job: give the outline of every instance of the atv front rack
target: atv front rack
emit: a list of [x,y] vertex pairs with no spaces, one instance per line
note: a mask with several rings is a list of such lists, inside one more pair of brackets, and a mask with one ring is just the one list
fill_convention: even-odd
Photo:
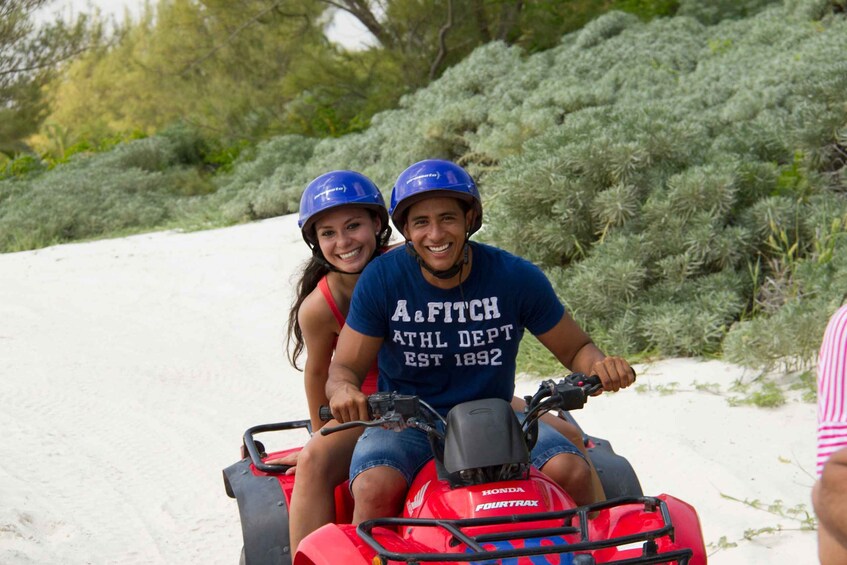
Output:
[[[655,497],[622,497],[563,511],[453,520],[398,518],[381,518],[363,522],[357,528],[357,533],[377,554],[373,563],[392,561],[408,563],[433,562],[474,562],[486,564],[502,559],[582,552],[574,562],[589,565],[595,563],[589,552],[601,549],[643,543],[641,556],[603,562],[618,565],[643,565],[673,563],[680,565],[688,565],[694,551],[688,548],[659,552],[656,539],[667,537],[674,542],[674,528],[668,508],[664,501]],[[372,534],[376,527],[400,528],[405,527],[443,529],[451,535],[450,545],[466,545],[465,553],[408,553],[389,551]],[[588,521],[591,513],[619,506],[643,504],[643,511],[661,516],[661,526],[645,531],[597,540],[589,540]],[[561,520],[560,526],[517,531],[513,530],[479,535],[468,535],[464,530],[472,527],[509,525],[550,520]],[[534,545],[507,549],[485,550],[481,544],[503,542],[534,540],[564,535],[579,535],[579,542],[548,545]]]

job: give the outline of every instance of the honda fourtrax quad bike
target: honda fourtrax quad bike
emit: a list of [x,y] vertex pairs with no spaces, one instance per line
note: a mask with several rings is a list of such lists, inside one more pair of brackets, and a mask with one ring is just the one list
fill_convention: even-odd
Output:
[[353,503],[346,482],[335,489],[336,519],[304,538],[293,557],[289,551],[287,510],[296,475],[285,475],[286,466],[265,464],[265,460],[282,456],[297,449],[267,454],[255,436],[260,433],[309,427],[308,420],[256,426],[245,431],[241,460],[223,471],[226,493],[238,501],[244,543],[240,562],[250,565],[386,565],[400,563],[471,563],[479,565],[590,564],[706,564],[706,556],[699,519],[693,507],[671,495],[643,496],[637,477],[626,459],[616,454],[607,441],[585,435],[585,442],[606,493],[607,501],[578,507],[567,492],[530,465],[529,451],[537,438],[539,417],[551,411],[575,423],[567,411],[582,408],[590,396],[602,388],[598,378],[575,373],[560,381],[544,380],[535,395],[527,398],[526,415],[522,425],[507,402],[496,398],[463,403],[453,408],[445,419],[416,396],[380,392],[368,397],[373,420],[350,422],[320,432],[325,434],[355,426],[381,426],[398,429],[414,427],[429,435],[434,457],[417,475],[407,493],[402,515],[371,520],[351,526]]

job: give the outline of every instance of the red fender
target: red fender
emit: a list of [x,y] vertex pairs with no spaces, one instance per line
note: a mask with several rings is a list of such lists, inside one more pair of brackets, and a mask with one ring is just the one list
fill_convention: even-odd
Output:
[[664,500],[667,504],[675,526],[675,546],[691,548],[694,554],[689,565],[707,565],[707,556],[701,526],[697,512],[693,506],[677,498],[667,494],[662,494],[657,497]]
[[[685,502],[667,494],[662,494],[655,497],[665,502],[673,525],[673,539],[668,535],[657,538],[656,542],[659,553],[688,548],[693,552],[689,565],[706,565],[707,561],[706,552],[699,519],[695,509]],[[660,528],[665,524],[658,512],[646,512],[642,504],[625,504],[604,510],[588,523],[589,529],[589,537],[594,540],[622,537]],[[593,552],[597,563],[605,563],[611,561],[639,557],[642,553],[642,547],[639,543],[637,547],[614,547],[599,549]]]
[[341,564],[350,565],[371,565],[375,552],[357,536],[355,526],[347,525],[326,524],[302,540],[294,557],[293,565],[337,565]]

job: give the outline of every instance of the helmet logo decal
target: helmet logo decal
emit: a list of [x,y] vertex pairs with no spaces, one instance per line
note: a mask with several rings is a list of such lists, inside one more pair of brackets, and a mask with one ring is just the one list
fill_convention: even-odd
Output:
[[346,192],[346,186],[342,185],[335,187],[329,188],[325,190],[314,195],[313,199],[326,198],[330,194],[334,192],[339,192],[337,191]]
[[431,173],[427,173],[415,176],[407,180],[405,184],[409,184],[415,181],[422,179],[431,178],[436,180],[440,178],[440,172],[433,172]]

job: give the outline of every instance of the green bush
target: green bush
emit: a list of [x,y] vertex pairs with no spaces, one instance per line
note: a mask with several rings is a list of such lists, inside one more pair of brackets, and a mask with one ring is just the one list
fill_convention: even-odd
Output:
[[769,5],[779,4],[782,0],[680,0],[677,15],[692,17],[705,24],[710,25],[716,24],[725,19],[736,19],[745,18],[756,13]]
[[62,242],[151,229],[167,225],[183,207],[181,200],[213,192],[216,188],[194,168],[183,166],[186,160],[191,160],[191,138],[161,136],[139,139],[118,145],[106,153],[76,154],[66,163],[37,175],[31,175],[25,178],[0,180],[0,250],[11,251],[35,248]]
[[[847,287],[846,257],[847,209],[847,21],[840,3],[814,0],[682,2],[675,16],[644,21],[630,13],[610,12],[562,38],[558,46],[532,55],[496,42],[481,47],[426,88],[403,97],[397,109],[376,114],[365,131],[321,140],[292,136],[274,138],[230,161],[232,169],[209,178],[185,170],[207,165],[213,152],[185,130],[123,144],[106,154],[76,158],[54,170],[0,181],[0,242],[6,250],[125,229],[148,229],[177,221],[185,225],[218,225],[295,212],[303,189],[313,177],[332,169],[351,168],[371,176],[388,196],[396,176],[411,163],[424,158],[447,158],[462,164],[477,178],[485,203],[485,224],[478,237],[527,257],[545,269],[571,312],[605,348],[615,352],[696,355],[725,353],[729,358],[764,367],[786,357],[807,364],[828,315]],[[96,205],[81,201],[85,193],[98,200]],[[98,187],[83,186],[84,176]]]
[[294,135],[275,138],[259,145],[251,152],[242,154],[233,164],[232,173],[217,177],[217,192],[205,200],[197,203],[195,212],[207,217],[216,217],[226,223],[232,223],[248,221],[291,213],[298,209],[300,194],[308,181],[307,172],[303,170],[304,163],[312,157],[316,140]]
[[70,170],[63,170],[61,175],[46,173],[30,182],[26,190],[3,202],[3,212],[0,216],[0,246],[8,252],[136,229],[140,226],[159,226],[168,216],[167,201],[162,173],[149,173],[136,169],[93,170],[88,167],[77,167]]
[[12,177],[21,177],[36,174],[47,169],[46,164],[35,155],[24,154],[10,160],[6,163],[4,168],[0,173],[0,179]]

